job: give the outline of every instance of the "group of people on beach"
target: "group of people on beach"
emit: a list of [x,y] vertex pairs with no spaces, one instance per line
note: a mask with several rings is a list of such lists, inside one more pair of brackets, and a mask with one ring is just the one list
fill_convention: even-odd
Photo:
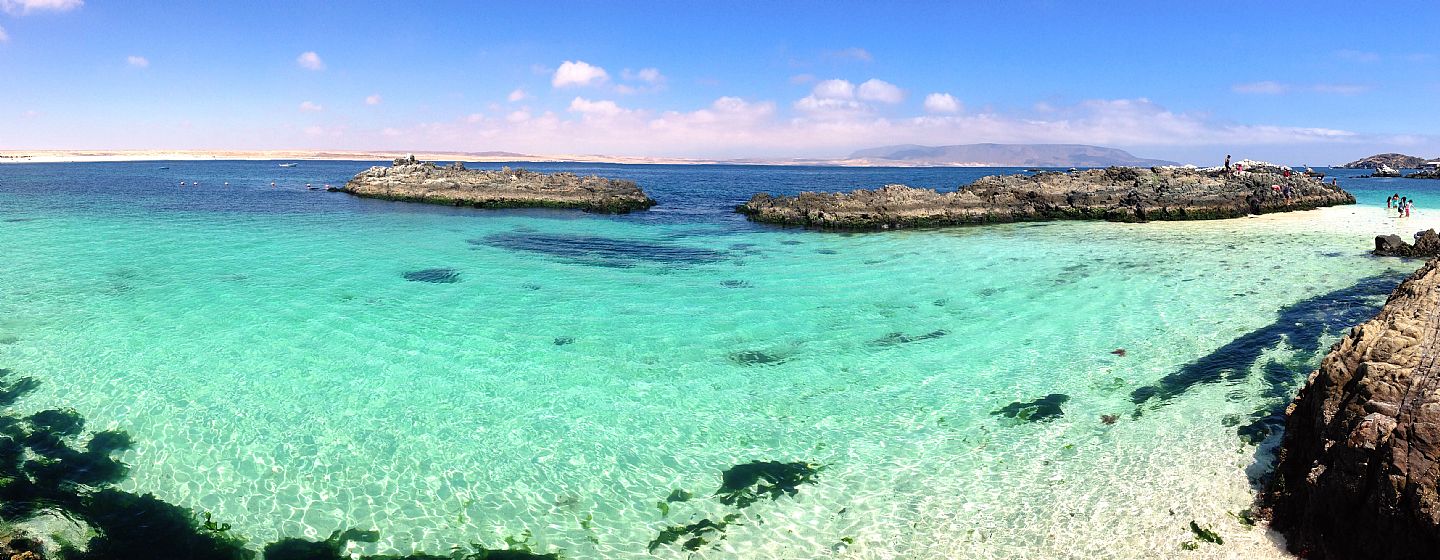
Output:
[[1386,199],[1387,208],[1387,212],[1393,208],[1396,212],[1396,217],[1409,217],[1413,211],[1414,207],[1413,199],[1409,199],[1401,196],[1397,192]]

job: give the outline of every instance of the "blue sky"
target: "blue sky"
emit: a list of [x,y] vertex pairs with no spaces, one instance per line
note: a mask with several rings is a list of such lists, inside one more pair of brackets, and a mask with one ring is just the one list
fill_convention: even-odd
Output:
[[1430,3],[1240,2],[732,2],[158,2],[91,0],[0,0],[0,148],[191,149],[375,149],[490,151],[701,157],[834,157],[861,148],[895,143],[1046,142],[1087,143],[1125,148],[1143,156],[1205,162],[1225,153],[1295,163],[1329,164],[1385,150],[1440,157],[1440,38],[1424,30],[1440,28],[1440,5]]

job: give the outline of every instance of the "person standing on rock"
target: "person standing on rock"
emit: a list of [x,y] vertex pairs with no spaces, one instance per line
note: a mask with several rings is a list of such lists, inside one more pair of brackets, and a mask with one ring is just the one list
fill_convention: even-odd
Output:
[[1227,154],[1225,157],[1225,161],[1224,168],[1226,171],[1230,171],[1231,161],[1231,155]]

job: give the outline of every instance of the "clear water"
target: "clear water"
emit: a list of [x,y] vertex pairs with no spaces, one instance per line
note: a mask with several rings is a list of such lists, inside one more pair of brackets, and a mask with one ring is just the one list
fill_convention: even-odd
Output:
[[[171,162],[0,165],[0,365],[45,381],[22,407],[73,406],[96,428],[124,428],[140,443],[123,457],[134,469],[125,486],[216,515],[256,544],[284,536],[322,537],[347,526],[380,529],[383,541],[356,551],[443,552],[457,542],[496,545],[529,532],[531,547],[576,558],[687,557],[673,544],[647,552],[647,544],[666,526],[741,514],[722,539],[693,553],[704,558],[893,558],[1156,557],[1178,552],[1192,519],[1223,534],[1226,546],[1204,545],[1194,557],[1281,557],[1273,536],[1228,515],[1246,508],[1267,454],[1236,436],[1236,421],[1281,403],[1344,327],[1323,330],[1319,350],[1290,339],[1264,339],[1241,352],[1226,345],[1318,304],[1318,322],[1367,314],[1414,263],[1368,257],[1368,232],[1243,220],[1174,224],[1053,223],[846,235],[751,225],[728,210],[754,192],[870,187],[892,182],[947,189],[1000,170],[531,165],[635,179],[662,203],[650,212],[618,217],[551,211],[480,211],[365,200],[303,188],[341,182],[369,163]],[[712,498],[724,469],[753,460],[808,461],[825,465],[817,483],[739,511]],[[1207,358],[1237,370],[1136,406],[1131,393]],[[1432,181],[1342,180],[1373,213],[1391,188],[1408,188],[1425,204]],[[1053,393],[1068,395],[1059,419],[1026,423],[991,412]],[[407,281],[405,273],[449,268],[456,283]],[[696,499],[657,507],[674,488],[694,492]],[[1324,296],[1379,276],[1357,296]]]

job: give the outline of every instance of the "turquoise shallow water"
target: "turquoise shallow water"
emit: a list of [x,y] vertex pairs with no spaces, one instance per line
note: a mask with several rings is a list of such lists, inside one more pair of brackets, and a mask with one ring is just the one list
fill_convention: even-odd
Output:
[[[140,444],[123,458],[134,470],[123,486],[215,514],[256,544],[284,536],[323,537],[347,525],[381,530],[382,542],[356,550],[442,552],[458,542],[500,543],[529,533],[531,547],[576,558],[686,557],[676,545],[646,546],[666,526],[739,514],[720,540],[694,553],[709,558],[1153,557],[1178,551],[1192,519],[1220,530],[1229,546],[1196,551],[1196,557],[1279,555],[1264,529],[1246,529],[1227,514],[1244,508],[1267,455],[1236,432],[1279,405],[1355,317],[1366,318],[1412,263],[1368,257],[1365,236],[1319,229],[1279,235],[1236,221],[1189,224],[1054,223],[848,235],[753,226],[726,211],[753,191],[872,186],[891,181],[951,187],[988,171],[601,166],[607,175],[637,178],[662,204],[652,212],[622,218],[547,211],[487,212],[361,200],[302,187],[341,182],[365,163],[311,163],[279,172],[269,163],[0,165],[0,365],[45,381],[21,407],[74,406],[97,428],[128,429]],[[713,499],[723,469],[757,459],[824,464],[817,483],[741,510]],[[1067,395],[1060,418],[1029,423],[992,412],[1051,394]],[[1362,201],[1373,204],[1391,184],[1356,182]],[[657,507],[676,488],[697,498]],[[1161,397],[1135,398],[1170,375]]]

